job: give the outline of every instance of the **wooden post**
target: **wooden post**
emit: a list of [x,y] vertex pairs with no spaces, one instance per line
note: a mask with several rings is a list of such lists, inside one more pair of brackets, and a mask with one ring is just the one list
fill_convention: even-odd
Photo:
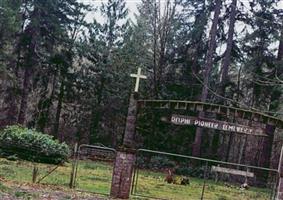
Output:
[[73,159],[72,165],[72,169],[70,177],[70,181],[69,186],[71,189],[74,188],[75,184],[75,171],[77,163],[77,155],[78,147],[78,143],[76,143],[74,148]]
[[[215,172],[215,182],[218,182],[219,178],[219,174],[216,170]],[[217,166],[218,167],[220,167],[219,163]]]
[[283,200],[283,147],[282,145],[281,151],[279,163],[278,168],[279,178],[277,190],[276,200]]
[[34,163],[33,171],[32,176],[32,183],[36,183],[37,178],[38,174],[38,169],[37,164]]

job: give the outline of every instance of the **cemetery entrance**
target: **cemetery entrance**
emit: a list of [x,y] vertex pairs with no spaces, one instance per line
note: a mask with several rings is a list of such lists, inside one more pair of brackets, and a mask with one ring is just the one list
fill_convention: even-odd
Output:
[[[259,166],[240,164],[233,162],[226,162],[184,155],[175,154],[144,149],[139,149],[137,154],[132,187],[132,195],[143,196],[162,199],[230,199],[240,199],[271,199],[279,199],[277,194],[279,175],[279,168],[271,169],[269,159],[271,155],[269,149],[263,149],[267,152],[262,153],[261,158],[264,162]],[[187,125],[219,130],[229,132],[229,134],[240,134],[249,135],[253,137],[262,137],[263,138],[265,148],[273,144],[272,143],[275,127],[282,128],[282,121],[276,118],[257,112],[208,103],[183,101],[144,100],[138,100],[138,108],[153,110],[158,112],[165,109],[170,110],[170,115],[161,118],[162,121],[176,125]],[[229,122],[189,116],[179,114],[178,111],[187,111],[196,113],[203,112],[221,115],[227,118],[241,119],[243,121],[248,121],[248,124],[229,123]],[[170,183],[166,179],[170,177]]]
[[[131,191],[132,195],[147,196],[151,198],[166,199],[223,199],[256,199],[274,199],[279,200],[283,199],[283,161],[282,152],[277,154],[276,163],[274,169],[270,169],[271,164],[270,160],[272,152],[275,130],[283,128],[283,121],[277,118],[259,112],[226,106],[200,102],[167,100],[140,100],[138,91],[139,87],[139,80],[147,78],[138,69],[138,74],[132,74],[131,76],[136,78],[136,84],[135,91],[131,93],[128,110],[124,135],[122,146],[117,150],[114,168],[112,178],[111,197],[115,198],[128,199]],[[257,157],[257,165],[245,165],[240,162],[226,162],[200,158],[199,153],[201,149],[201,132],[197,131],[192,150],[195,157],[142,149],[137,150],[136,141],[138,134],[134,133],[142,127],[137,127],[137,116],[140,116],[145,110],[153,112],[154,116],[162,110],[167,110],[169,115],[161,118],[162,121],[172,123],[176,125],[188,125],[220,130],[234,135],[235,133],[247,135],[253,137],[261,137],[261,144],[253,144],[245,146],[261,146],[260,153]],[[162,134],[153,140],[151,147],[160,150],[156,145],[156,140],[162,141]],[[153,129],[150,129],[149,134],[155,134],[155,124]],[[185,116],[178,115],[192,113],[195,115]],[[209,113],[210,119],[204,117]],[[153,122],[161,120],[155,118]],[[145,121],[152,121],[146,118]],[[230,196],[223,196],[228,193]]]

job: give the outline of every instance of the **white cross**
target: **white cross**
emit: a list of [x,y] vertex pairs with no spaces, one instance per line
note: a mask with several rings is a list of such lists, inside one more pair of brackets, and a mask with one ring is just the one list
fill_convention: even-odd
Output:
[[130,76],[136,78],[135,88],[135,92],[138,92],[139,87],[140,79],[147,79],[147,77],[141,74],[141,68],[138,68],[138,73],[136,74],[130,74]]

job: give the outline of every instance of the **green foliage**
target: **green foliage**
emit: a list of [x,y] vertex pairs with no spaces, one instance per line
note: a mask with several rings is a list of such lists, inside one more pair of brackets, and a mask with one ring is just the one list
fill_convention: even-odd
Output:
[[97,166],[92,164],[93,163],[87,162],[83,165],[83,167],[84,169],[89,170],[96,170],[97,168]]
[[[218,83],[222,78],[220,69],[225,60],[229,25],[232,5],[228,1],[222,5],[216,40],[216,50],[213,56],[213,68],[207,85],[202,81],[209,45],[210,20],[214,13],[215,1],[195,0],[162,1],[154,0],[141,0],[137,7],[136,19],[129,19],[126,0],[106,0],[93,9],[96,17],[99,11],[102,18],[93,18],[93,23],[86,19],[91,8],[85,4],[89,2],[74,0],[27,1],[15,0],[0,0],[0,77],[1,91],[0,126],[17,123],[26,124],[39,130],[52,132],[55,137],[81,143],[102,143],[106,145],[119,146],[122,142],[129,95],[133,88],[134,81],[128,75],[135,72],[137,67],[141,67],[143,72],[149,79],[142,81],[139,92],[142,99],[155,99],[200,100],[202,88],[210,87],[207,102],[219,103],[219,96],[224,96],[222,104],[278,112],[282,106],[282,82],[276,79],[276,75],[282,79],[282,56],[277,55],[277,44],[282,34],[282,16],[278,14],[280,10],[276,4],[280,0],[254,1],[249,5],[238,2],[235,29],[231,53],[229,72],[229,83],[225,84],[225,91],[218,91]],[[192,126],[177,127],[160,121],[160,117],[171,116],[172,109],[164,112],[159,110],[139,110],[136,139],[137,147],[191,155],[196,129]],[[223,158],[224,153],[240,160],[246,156],[229,154],[230,146],[224,136],[210,138],[203,134],[202,150],[203,156]],[[234,151],[247,155],[251,154],[240,149],[242,141],[236,137],[231,139]],[[197,112],[185,112],[180,114],[197,116]],[[151,165],[155,168],[163,164],[158,164],[158,158]],[[9,159],[16,160],[20,155],[10,155]],[[245,159],[255,161],[249,164],[257,165],[257,159]],[[256,157],[261,149],[259,148],[252,157]],[[243,144],[254,143],[250,141]]]
[[2,184],[4,183],[0,182],[0,191],[2,192],[6,192],[8,189],[8,187]]
[[0,155],[4,156],[8,158],[19,158],[30,161],[37,162],[55,164],[64,163],[62,162],[66,161],[69,155],[69,147],[64,143],[60,144],[57,140],[53,140],[52,136],[40,133],[40,132],[15,125],[6,128],[1,132],[0,137]]
[[168,168],[174,168],[176,166],[176,162],[167,158],[168,157],[160,156],[152,156],[149,161],[148,158],[144,157],[139,157],[138,160],[138,166],[142,168],[154,170],[158,170]]
[[167,167],[171,168],[175,167],[176,163],[173,161],[168,159],[168,158],[160,156],[156,156],[152,157],[150,162],[149,165],[150,165],[149,167],[153,169],[167,168]]
[[177,175],[181,175],[186,176],[195,177],[202,178],[203,176],[205,171],[204,167],[195,168],[189,167],[179,167],[177,168],[176,168],[175,172]]
[[[91,108],[85,108],[91,110],[91,114],[86,120],[82,120],[82,122],[79,126],[87,121],[90,127],[84,132],[89,132],[90,139],[90,143],[101,142],[105,144],[109,143],[109,125],[112,129],[113,124],[104,123],[104,127],[101,127],[101,122],[103,118],[112,119],[110,121],[117,121],[117,115],[120,119],[121,112],[126,113],[128,93],[129,87],[128,74],[130,74],[128,56],[123,47],[125,44],[127,39],[125,37],[129,24],[127,20],[128,9],[126,7],[126,0],[110,0],[102,3],[100,10],[105,20],[101,21],[95,21],[88,27],[89,35],[85,39],[85,45],[81,50],[81,54],[84,55],[88,62],[84,62],[84,66],[80,72],[80,77],[82,81],[78,87],[83,87],[85,92],[78,95],[83,98],[86,94],[85,103],[81,106],[86,107],[91,104]],[[90,73],[85,73],[84,71],[88,71]]]

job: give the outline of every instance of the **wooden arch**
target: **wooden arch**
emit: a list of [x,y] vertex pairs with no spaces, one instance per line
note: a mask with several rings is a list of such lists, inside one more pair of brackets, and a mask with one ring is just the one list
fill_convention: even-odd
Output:
[[257,122],[264,124],[270,125],[278,128],[281,129],[283,128],[283,120],[257,111],[244,109],[215,104],[193,101],[166,100],[138,100],[138,108],[145,108],[162,109],[185,110],[197,112],[207,112],[211,113],[220,114],[227,117],[234,116],[237,118],[240,118]]

